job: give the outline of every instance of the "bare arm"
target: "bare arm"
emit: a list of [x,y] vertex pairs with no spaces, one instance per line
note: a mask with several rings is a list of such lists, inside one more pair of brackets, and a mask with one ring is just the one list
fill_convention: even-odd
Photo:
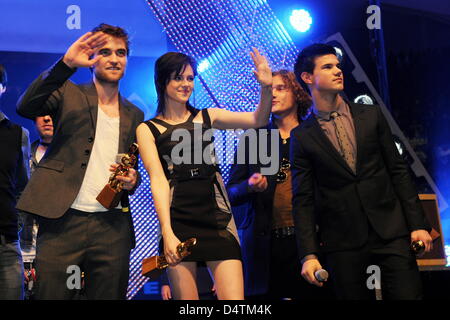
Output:
[[261,86],[260,102],[257,108],[254,112],[235,112],[218,108],[213,108],[207,109],[211,118],[212,126],[219,129],[228,129],[239,128],[243,129],[254,128],[265,126],[268,122],[271,110],[272,102],[272,72],[265,57],[261,55],[255,47],[251,54],[256,70],[254,74]]
[[140,155],[144,165],[150,177],[152,194],[156,211],[158,216],[164,241],[164,253],[169,264],[174,265],[180,261],[180,258],[178,257],[176,247],[180,242],[173,232],[170,220],[170,187],[159,158],[155,142],[155,138],[146,124],[142,123],[137,128],[136,132],[137,140],[140,150]]

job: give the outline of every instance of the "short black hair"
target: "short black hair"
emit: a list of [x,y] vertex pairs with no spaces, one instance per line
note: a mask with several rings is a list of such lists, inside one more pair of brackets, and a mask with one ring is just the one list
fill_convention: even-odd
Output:
[[117,26],[113,26],[105,23],[101,23],[96,27],[91,30],[91,32],[95,33],[96,32],[102,32],[109,35],[114,36],[112,37],[123,39],[125,43],[127,52],[127,56],[129,55],[130,51],[129,49],[130,45],[129,36],[125,29],[122,28]]
[[305,82],[301,78],[301,73],[306,72],[312,74],[315,67],[315,58],[321,56],[332,54],[337,56],[336,50],[333,46],[326,44],[319,43],[315,43],[304,48],[299,54],[296,60],[294,67],[294,72],[298,81],[305,90],[309,93],[309,89]]
[[[192,57],[188,55],[182,53],[174,52],[168,52],[156,59],[154,70],[154,78],[157,95],[157,107],[156,114],[164,113],[166,108],[165,101],[165,94],[167,85],[171,78],[170,78],[173,73],[177,76],[184,72],[187,65],[191,66],[193,70],[194,76],[197,76],[197,64],[196,60]],[[194,108],[188,101],[186,105],[189,111],[194,112]]]
[[4,88],[5,86],[6,88],[7,80],[7,75],[6,70],[2,64],[0,64],[0,84],[2,84]]

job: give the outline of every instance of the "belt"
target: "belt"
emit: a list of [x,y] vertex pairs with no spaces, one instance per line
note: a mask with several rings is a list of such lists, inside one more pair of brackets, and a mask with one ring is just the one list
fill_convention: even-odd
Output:
[[201,166],[197,167],[193,166],[186,166],[184,167],[180,167],[176,168],[170,177],[170,179],[179,180],[201,179],[208,178],[214,175],[218,171],[216,167],[214,166]]
[[11,243],[19,240],[17,238],[6,235],[0,235],[0,243],[1,245]]
[[291,236],[295,234],[295,228],[291,226],[292,227],[286,227],[274,229],[272,231],[272,236],[275,238],[285,238]]

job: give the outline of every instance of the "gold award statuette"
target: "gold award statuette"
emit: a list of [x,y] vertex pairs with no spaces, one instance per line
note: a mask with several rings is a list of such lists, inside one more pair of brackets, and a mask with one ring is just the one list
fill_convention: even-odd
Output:
[[418,240],[411,243],[410,247],[413,252],[417,255],[419,255],[424,252],[425,248],[425,244],[422,240]]
[[118,205],[123,193],[122,186],[123,188],[123,182],[117,180],[116,176],[126,176],[128,173],[130,168],[132,168],[136,165],[137,157],[138,145],[134,142],[130,147],[127,153],[119,155],[121,161],[117,161],[119,165],[116,169],[111,175],[108,182],[103,189],[99,194],[96,199],[101,205],[108,209],[113,209]]
[[[161,274],[168,265],[167,261],[164,255],[159,256],[154,256],[146,258],[142,261],[142,275],[148,277],[153,281],[158,279]],[[196,244],[196,238],[192,238],[180,243],[177,247],[177,251],[179,255],[182,259],[190,254],[194,245]]]

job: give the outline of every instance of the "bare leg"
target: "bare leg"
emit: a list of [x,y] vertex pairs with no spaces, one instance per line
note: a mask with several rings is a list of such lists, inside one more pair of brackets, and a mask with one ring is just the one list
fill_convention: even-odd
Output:
[[242,264],[240,260],[232,260],[210,261],[207,262],[207,267],[211,269],[214,279],[217,296],[219,300],[244,300],[244,292],[243,277]]
[[177,265],[173,267],[168,267],[168,276],[172,292],[172,296],[174,300],[199,300],[198,291],[196,283],[196,262],[182,262]]

